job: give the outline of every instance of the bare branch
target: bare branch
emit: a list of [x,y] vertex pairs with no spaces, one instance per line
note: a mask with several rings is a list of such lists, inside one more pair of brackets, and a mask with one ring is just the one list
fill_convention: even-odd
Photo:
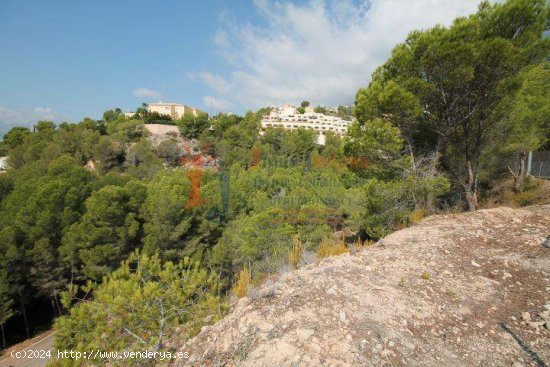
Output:
[[140,342],[145,345],[147,345],[147,342],[140,337],[129,330],[130,329],[124,328],[124,331],[128,334],[136,339]]

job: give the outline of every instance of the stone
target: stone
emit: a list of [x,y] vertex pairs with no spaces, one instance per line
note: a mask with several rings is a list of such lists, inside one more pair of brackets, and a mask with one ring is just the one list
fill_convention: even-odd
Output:
[[472,266],[477,267],[481,267],[481,265],[477,263],[473,260],[472,259],[471,264]]
[[521,314],[522,319],[526,322],[527,322],[531,321],[531,317],[529,313],[530,312],[525,312]]
[[310,329],[300,328],[296,330],[296,333],[297,335],[300,340],[305,341],[309,339],[314,333],[315,331]]
[[345,322],[346,320],[346,315],[344,311],[340,311],[339,316],[339,318],[341,322]]

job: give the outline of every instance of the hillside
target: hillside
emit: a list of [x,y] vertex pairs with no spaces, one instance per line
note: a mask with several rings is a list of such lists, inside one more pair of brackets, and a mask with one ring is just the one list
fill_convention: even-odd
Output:
[[500,208],[456,215],[433,216],[412,227],[396,232],[363,251],[353,254],[330,258],[284,275],[277,282],[266,284],[239,301],[228,316],[213,326],[203,328],[202,333],[178,348],[191,354],[189,360],[181,360],[175,365],[196,366],[385,366],[536,366],[550,363],[550,251],[545,240],[550,234],[550,205],[520,209]]

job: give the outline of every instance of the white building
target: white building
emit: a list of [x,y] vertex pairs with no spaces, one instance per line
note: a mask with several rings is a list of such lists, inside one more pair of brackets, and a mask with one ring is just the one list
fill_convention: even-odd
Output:
[[[199,109],[182,104],[174,103],[167,103],[159,102],[157,103],[148,103],[147,108],[148,112],[156,112],[162,115],[168,115],[174,120],[180,119],[182,117],[186,114],[192,114],[193,116],[197,116],[204,112]],[[134,112],[125,113],[125,116],[130,117],[134,115]]]
[[329,131],[337,135],[342,136],[346,134],[348,127],[353,123],[336,116],[332,116],[314,112],[313,108],[309,107],[305,108],[305,113],[302,114],[298,112],[296,107],[285,104],[283,106],[273,109],[270,113],[262,118],[261,122],[262,134],[268,127],[277,127],[289,130],[301,128],[313,130],[319,135],[317,141],[320,145],[325,143],[325,134]]
[[194,115],[192,116],[197,116],[203,112],[195,108],[184,105],[182,104],[157,102],[159,103],[149,103],[147,109],[150,112],[157,112],[160,114],[168,115],[172,117],[173,120],[178,119],[184,116],[185,113]]

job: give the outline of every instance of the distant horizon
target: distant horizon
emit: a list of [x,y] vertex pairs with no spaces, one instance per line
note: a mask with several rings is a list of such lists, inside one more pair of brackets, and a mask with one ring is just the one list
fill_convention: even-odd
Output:
[[228,112],[239,114],[285,103],[298,104],[306,98],[316,105],[335,106],[353,104],[356,90],[368,85],[371,73],[389,56],[392,48],[404,39],[410,31],[432,27],[438,24],[449,25],[454,18],[476,12],[479,0],[467,0],[457,4],[451,0],[418,0],[328,1],[303,0],[278,2],[267,0],[225,2],[216,0],[199,3],[153,2],[141,0],[127,4],[102,0],[93,3],[78,3],[67,0],[46,3],[36,0],[19,1],[7,0],[0,3],[0,40],[5,56],[0,62],[0,137],[13,126],[30,126],[40,120],[77,122],[86,117],[100,120],[102,112],[117,107],[129,113],[143,102],[168,101],[189,105],[209,113]]

